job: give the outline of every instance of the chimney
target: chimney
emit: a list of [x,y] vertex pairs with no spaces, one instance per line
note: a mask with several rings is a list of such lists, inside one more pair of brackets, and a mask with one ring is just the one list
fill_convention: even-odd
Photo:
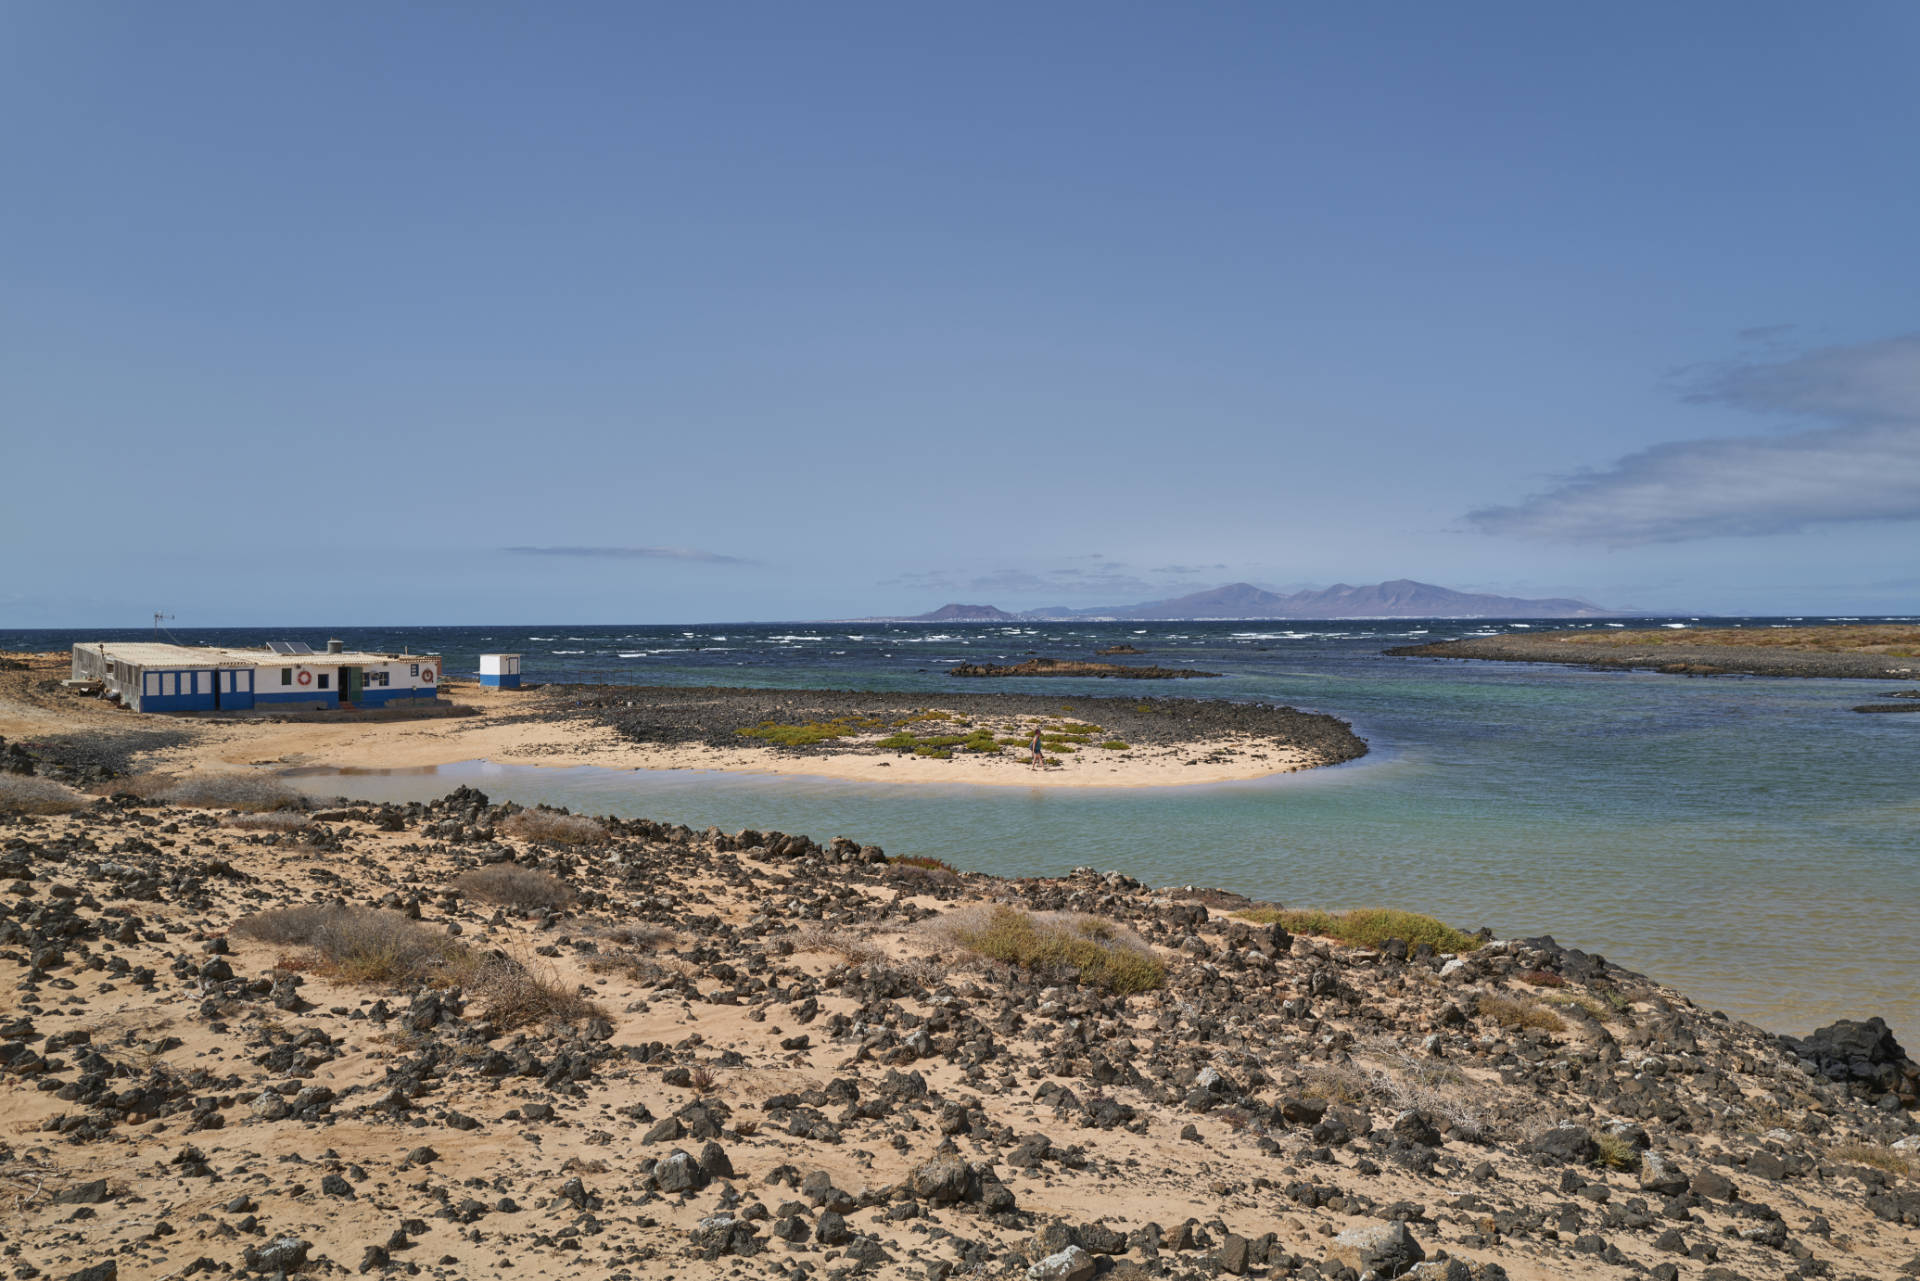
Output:
[[339,639],[330,639],[327,643],[327,652],[331,654],[338,654],[344,652],[344,642]]

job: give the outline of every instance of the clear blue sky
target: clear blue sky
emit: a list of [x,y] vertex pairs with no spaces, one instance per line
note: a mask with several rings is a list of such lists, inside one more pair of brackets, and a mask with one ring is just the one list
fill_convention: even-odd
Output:
[[1396,577],[1661,610],[1906,612],[1920,609],[1920,270],[1912,67],[1920,10],[1908,4],[840,5],[259,5],[60,2],[0,7],[0,539],[0,626],[137,625],[163,607],[180,623],[740,620],[917,611],[954,599],[1017,606],[1130,602],[1243,579],[1281,588]]

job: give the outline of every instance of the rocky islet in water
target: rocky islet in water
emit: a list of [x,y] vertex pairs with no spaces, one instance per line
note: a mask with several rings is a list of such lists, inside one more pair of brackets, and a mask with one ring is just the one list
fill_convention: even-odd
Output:
[[867,723],[877,735],[906,719],[937,711],[972,720],[1017,723],[1069,721],[1092,725],[1113,738],[1135,746],[1176,747],[1235,740],[1299,748],[1318,765],[1359,759],[1368,749],[1347,722],[1330,715],[1255,703],[1165,698],[1062,698],[1009,693],[917,695],[843,691],[741,689],[728,687],[569,686],[560,688],[541,716],[587,716],[638,743],[738,747],[744,741],[766,742],[788,752],[826,754],[847,750],[839,738],[743,739],[743,735],[765,725],[795,726]]
[[949,669],[949,675],[957,677],[988,678],[1031,677],[1080,677],[1159,680],[1219,677],[1219,673],[1196,670],[1143,665],[1104,663],[1093,661],[1037,657],[1018,664],[959,664]]
[[1859,679],[1920,679],[1920,627],[1864,625],[1846,626],[1717,630],[1669,629],[1658,631],[1570,631],[1502,634],[1387,648],[1388,655],[1570,664],[1601,668],[1648,670],[1684,675],[1743,675]]

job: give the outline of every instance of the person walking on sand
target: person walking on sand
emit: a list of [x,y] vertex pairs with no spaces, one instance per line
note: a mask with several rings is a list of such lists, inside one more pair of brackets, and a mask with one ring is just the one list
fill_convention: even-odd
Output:
[[1045,762],[1042,747],[1042,728],[1036,725],[1033,732],[1030,743],[1031,754],[1030,767],[1035,768],[1044,768]]

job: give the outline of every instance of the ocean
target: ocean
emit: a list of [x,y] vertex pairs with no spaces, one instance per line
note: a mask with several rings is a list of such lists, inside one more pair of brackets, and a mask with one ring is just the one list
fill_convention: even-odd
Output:
[[[943,692],[957,688],[1045,694],[1087,715],[1082,699],[1146,694],[1257,700],[1331,713],[1351,722],[1373,750],[1353,764],[1252,782],[1159,789],[1041,789],[869,784],[781,776],[459,765],[432,771],[306,779],[317,791],[377,799],[426,799],[468,782],[499,798],[685,823],[840,835],[999,874],[1051,874],[1082,866],[1123,870],[1155,884],[1215,885],[1300,907],[1403,906],[1506,937],[1547,934],[1679,987],[1697,999],[1776,1031],[1801,1033],[1839,1017],[1885,1016],[1907,1043],[1920,1042],[1920,982],[1912,963],[1920,891],[1920,798],[1913,786],[1920,716],[1858,715],[1849,709],[1886,692],[1883,683],[1789,678],[1687,677],[1566,667],[1387,657],[1385,647],[1528,627],[1609,625],[1395,620],[1275,623],[793,624],[609,626],[173,629],[182,643],[255,644],[268,639],[343,640],[352,649],[440,652],[452,677],[476,672],[479,652],[522,652],[528,682],[599,682]],[[956,663],[1088,654],[1124,642],[1145,652],[1140,661],[1222,672],[1220,680],[1143,684],[1053,678],[964,683],[945,674]],[[0,632],[0,649],[57,649],[81,639],[152,639],[138,632]],[[1811,618],[1702,620],[1712,626],[1830,622]]]

